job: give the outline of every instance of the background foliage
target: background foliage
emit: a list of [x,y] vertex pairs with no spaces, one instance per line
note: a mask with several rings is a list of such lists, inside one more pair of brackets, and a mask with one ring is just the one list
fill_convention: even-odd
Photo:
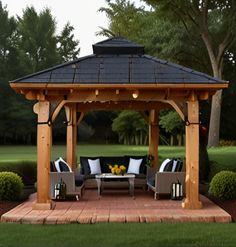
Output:
[[[39,13],[32,7],[27,7],[23,12],[22,17],[13,18],[8,15],[7,8],[3,6],[0,0],[0,82],[1,86],[0,99],[0,113],[1,117],[0,126],[0,144],[15,143],[35,143],[36,117],[32,112],[32,105],[35,103],[26,100],[20,95],[16,94],[9,86],[9,81],[20,77],[76,58],[79,53],[79,41],[74,39],[73,28],[68,22],[58,36],[56,33],[56,23],[55,19],[52,15],[50,9],[46,8]],[[57,129],[55,125],[54,134],[55,136],[62,126],[60,124]]]

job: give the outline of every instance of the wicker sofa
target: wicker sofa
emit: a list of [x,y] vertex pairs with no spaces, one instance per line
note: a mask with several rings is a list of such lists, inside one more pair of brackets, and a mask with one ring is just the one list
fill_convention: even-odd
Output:
[[[84,178],[84,184],[85,188],[96,188],[97,186],[96,180],[95,177],[96,173],[91,173],[91,164],[89,164],[89,160],[99,160],[101,171],[99,172],[104,173],[110,173],[109,165],[115,166],[114,165],[116,164],[125,166],[128,173],[134,173],[135,175],[135,187],[141,187],[146,190],[147,182],[147,165],[146,167],[147,156],[128,156],[124,155],[126,156],[114,156],[110,157],[110,156],[89,157],[81,156],[80,159],[80,173]],[[110,180],[105,182],[103,187],[119,188],[128,186],[128,181],[120,180],[114,180],[114,182],[111,178]],[[131,162],[133,162],[134,167],[137,160],[137,166],[139,166],[135,173],[130,170]]]

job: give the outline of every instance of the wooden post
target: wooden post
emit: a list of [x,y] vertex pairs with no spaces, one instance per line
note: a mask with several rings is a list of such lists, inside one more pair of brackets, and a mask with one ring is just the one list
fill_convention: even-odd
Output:
[[156,169],[157,169],[158,165],[158,153],[159,135],[159,131],[158,120],[159,112],[160,111],[152,109],[154,110],[150,110],[149,119],[149,154],[153,156],[154,157],[153,164],[153,168]]
[[72,104],[68,106],[65,106],[65,108],[67,119],[67,142],[66,151],[67,163],[71,166],[72,170],[75,170],[76,168],[76,153],[77,135],[77,121],[76,112],[77,114],[76,108],[76,104]]
[[33,206],[34,209],[51,209],[51,201],[49,197],[49,180],[50,162],[52,138],[52,133],[51,126],[48,122],[50,113],[50,102],[46,101],[40,101],[34,105],[34,113],[38,114],[37,137],[37,202]]
[[193,94],[187,103],[188,113],[188,119],[186,123],[186,197],[182,205],[183,208],[192,209],[198,209],[202,207],[202,203],[199,200],[199,103],[195,94]]

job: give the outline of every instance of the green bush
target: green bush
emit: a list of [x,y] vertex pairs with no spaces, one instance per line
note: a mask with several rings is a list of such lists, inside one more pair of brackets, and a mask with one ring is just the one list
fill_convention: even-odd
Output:
[[19,161],[15,162],[1,162],[0,165],[0,172],[3,171],[8,171],[13,172],[17,174],[21,177],[24,184],[25,185],[32,185],[36,182],[37,178],[37,165],[35,161]]
[[24,186],[22,180],[20,176],[15,173],[11,172],[0,172],[0,200],[4,200],[15,201],[19,200],[22,192],[23,186]]
[[231,171],[222,171],[218,173],[212,178],[212,179],[210,183],[209,193],[214,196],[220,199],[227,200],[229,200],[236,199],[236,173]]
[[222,146],[236,146],[236,141],[232,140],[220,140],[219,145]]

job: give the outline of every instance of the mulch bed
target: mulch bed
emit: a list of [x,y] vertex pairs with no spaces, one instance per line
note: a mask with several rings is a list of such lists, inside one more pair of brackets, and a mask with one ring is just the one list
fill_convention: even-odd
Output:
[[226,211],[227,213],[231,215],[233,222],[236,222],[236,200],[230,200],[226,201],[220,200],[214,198],[210,198],[210,200],[211,200],[216,204]]
[[25,186],[22,192],[21,198],[17,201],[0,201],[0,218],[1,216],[1,215],[9,211],[18,205],[22,203],[26,200],[28,199],[29,195],[35,192],[35,188],[34,185],[27,185],[29,186]]
[[22,203],[22,201],[18,202],[20,201],[13,201],[15,202],[7,201],[0,201],[0,218],[1,216],[1,215],[7,212],[21,203]]
[[[213,202],[222,208],[232,216],[233,222],[236,222],[236,200],[232,200],[226,201],[218,200],[214,198],[210,198]],[[14,202],[4,201],[0,201],[0,216],[18,205],[18,204],[22,203],[22,201]]]

